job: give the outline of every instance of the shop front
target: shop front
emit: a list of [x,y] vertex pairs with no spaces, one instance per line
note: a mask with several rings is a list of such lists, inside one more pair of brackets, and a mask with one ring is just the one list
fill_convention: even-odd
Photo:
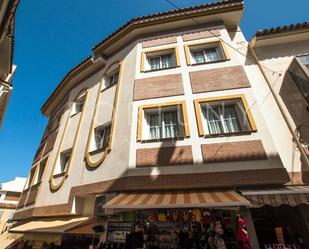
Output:
[[17,234],[22,235],[14,245],[7,248],[12,249],[67,249],[71,248],[80,249],[88,248],[94,244],[98,244],[99,240],[99,233],[94,232],[93,227],[99,226],[94,218],[88,217],[60,217],[58,218],[49,218],[33,220],[13,227],[10,230],[10,234]]
[[107,224],[106,238],[99,248],[123,248],[176,249],[219,249],[258,248],[251,242],[255,237],[254,229],[248,212],[244,212],[250,206],[250,202],[234,191],[208,192],[204,191],[194,192],[145,193],[124,193],[120,194],[108,202],[103,208],[113,210],[114,218],[118,216],[118,220],[110,219]]
[[260,247],[264,249],[277,249],[281,248],[290,249],[305,249],[309,248],[309,186],[295,186],[293,187],[287,187],[266,189],[264,188],[245,190],[241,191],[244,196],[251,202],[251,213]]

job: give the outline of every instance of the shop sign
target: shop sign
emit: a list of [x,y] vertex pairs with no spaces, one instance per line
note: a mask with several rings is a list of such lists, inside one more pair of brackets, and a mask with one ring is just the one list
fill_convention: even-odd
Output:
[[112,222],[108,222],[107,235],[107,241],[119,243],[125,243],[126,239],[126,235],[130,233],[132,228],[132,222],[114,222],[110,221]]

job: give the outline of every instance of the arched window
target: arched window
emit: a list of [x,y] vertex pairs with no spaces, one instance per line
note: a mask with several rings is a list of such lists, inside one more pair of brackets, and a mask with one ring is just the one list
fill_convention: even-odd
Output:
[[86,91],[85,90],[81,92],[77,97],[74,102],[73,110],[73,114],[76,114],[83,111],[86,94]]

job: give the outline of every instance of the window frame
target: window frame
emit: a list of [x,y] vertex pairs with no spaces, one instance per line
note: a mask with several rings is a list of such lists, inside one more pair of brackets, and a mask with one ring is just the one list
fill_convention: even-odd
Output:
[[[190,133],[189,126],[187,110],[185,101],[177,101],[175,102],[161,103],[155,104],[151,104],[139,106],[138,113],[137,135],[137,140],[138,142],[145,141],[151,141],[154,139],[144,139],[143,133],[143,129],[145,117],[145,115],[149,110],[159,108],[165,108],[177,106],[180,106],[179,110],[177,107],[177,116],[179,111],[181,111],[183,120],[183,137],[186,138],[190,137]],[[155,139],[157,142],[157,140],[172,139],[176,139],[181,137],[179,135],[178,137],[172,138],[165,138]]]
[[[230,56],[228,51],[224,43],[217,39],[215,40],[203,41],[186,43],[184,46],[186,61],[187,65],[190,66],[201,65],[215,63],[224,62],[230,60]],[[194,51],[194,47],[201,47],[196,49],[196,51],[204,51],[205,49],[215,47],[220,49],[220,56],[222,57],[221,60],[206,62],[207,61],[200,63],[194,63],[193,59],[194,60],[192,52]],[[214,46],[211,45],[213,44]]]
[[[200,137],[213,137],[222,135],[237,134],[244,134],[255,132],[257,132],[257,127],[247,101],[244,94],[236,94],[238,95],[220,96],[216,97],[204,98],[194,99],[194,103],[196,118],[198,128],[198,132]],[[245,131],[246,130],[242,130],[238,132],[226,133],[208,134],[206,133],[204,116],[202,108],[202,104],[204,104],[208,102],[217,102],[229,101],[231,100],[240,101],[241,105],[242,103],[243,108],[246,112],[246,116],[248,123],[250,129]]]
[[[43,178],[45,173],[48,161],[49,156],[45,156],[47,157],[42,158],[40,162],[38,162],[36,166],[36,170],[35,177],[33,181],[33,186],[40,184],[42,182],[42,178]],[[39,175],[41,172],[41,176]],[[43,170],[42,171],[42,172],[39,171]]]
[[[63,175],[61,174],[66,174],[69,168],[70,163],[72,154],[72,149],[70,149],[60,152],[59,161],[59,171],[54,174],[54,176]],[[65,168],[63,168],[63,156],[67,156],[68,158],[65,165],[67,166]]]
[[[83,112],[83,111],[85,107],[86,98],[87,94],[87,90],[82,90],[82,92],[81,90],[75,99],[74,98],[73,105],[74,105],[73,108],[72,112],[71,117]],[[78,105],[82,105],[82,107],[77,108]]]
[[[90,151],[92,152],[101,151],[105,151],[105,150],[110,148],[111,131],[111,123],[107,123],[109,124],[106,124],[99,126],[94,129],[94,150]],[[104,139],[107,139],[105,138],[106,134],[106,129],[109,128],[109,136],[107,140],[107,145],[106,147],[102,146],[104,147],[99,147],[97,146],[96,135],[96,131],[99,130],[103,131],[104,129]]]
[[[108,73],[104,78],[104,89],[106,89],[118,84],[119,80],[119,76],[120,72],[119,73],[119,68],[117,67],[116,69]],[[114,80],[112,84],[109,83],[109,80],[110,78],[115,76],[117,73],[118,77],[117,75],[117,81],[114,82]]]
[[[141,59],[140,68],[140,72],[153,72],[163,70],[174,69],[172,68],[180,67],[180,60],[178,46],[176,45],[174,46],[170,46],[162,48],[156,48],[144,50],[141,53]],[[152,69],[146,69],[146,63],[150,65],[148,61],[148,58],[155,57],[160,57],[160,58],[165,55],[169,55],[170,53],[172,56],[173,62],[176,64],[171,67],[155,69],[151,70]]]

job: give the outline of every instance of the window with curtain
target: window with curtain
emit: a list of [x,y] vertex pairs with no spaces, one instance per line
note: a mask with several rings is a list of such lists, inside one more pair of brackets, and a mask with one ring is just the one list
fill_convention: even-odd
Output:
[[109,144],[109,140],[110,136],[111,125],[110,125],[103,127],[99,127],[95,129],[95,142],[96,148],[94,149],[103,149],[107,148]]
[[175,66],[174,63],[172,54],[168,54],[166,55],[162,55],[150,57],[148,58],[150,69],[151,70],[156,70],[170,68]]
[[248,130],[249,129],[249,125],[244,108],[241,104],[236,102],[234,103],[228,103],[220,102],[222,103],[207,104],[202,106],[202,110],[205,122],[205,130],[208,135],[216,134],[235,133]]
[[211,46],[208,44],[190,46],[190,51],[193,63],[194,64],[198,64],[209,63],[219,61],[221,61],[225,59],[225,55],[219,42],[217,43],[212,43]]
[[158,112],[146,113],[147,120],[149,132],[149,136],[148,139],[153,140],[168,138],[175,138],[179,136],[179,128],[177,111],[173,111],[168,111]]
[[196,50],[192,52],[192,56],[194,60],[194,63],[197,64],[213,62],[219,61],[223,59],[221,55],[221,52],[219,47],[210,47],[212,48],[207,48],[199,50]]

